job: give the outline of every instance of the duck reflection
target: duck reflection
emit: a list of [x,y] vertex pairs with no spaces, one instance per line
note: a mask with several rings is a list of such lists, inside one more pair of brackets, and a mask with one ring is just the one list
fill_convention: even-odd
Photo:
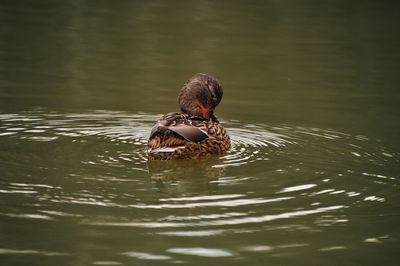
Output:
[[203,158],[193,160],[189,159],[161,161],[157,160],[148,160],[147,164],[150,177],[154,180],[159,180],[163,181],[174,180],[203,178],[214,179],[223,176],[225,171],[224,167],[220,167],[223,163],[224,160],[218,156],[208,156]]

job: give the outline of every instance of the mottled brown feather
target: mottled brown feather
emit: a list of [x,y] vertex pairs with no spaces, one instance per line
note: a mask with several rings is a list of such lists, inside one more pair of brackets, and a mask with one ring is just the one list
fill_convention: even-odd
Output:
[[[148,154],[151,159],[162,160],[174,159],[193,158],[198,158],[208,154],[222,154],[230,148],[230,139],[223,126],[219,122],[214,114],[208,120],[198,116],[193,116],[182,113],[170,113],[162,117],[156,122],[166,126],[160,127],[153,132],[148,142]],[[201,129],[207,133],[210,136],[199,142],[192,142],[185,139],[176,133],[168,129],[169,126],[178,126],[180,125],[194,126]],[[172,148],[165,151],[159,150],[164,148]]]

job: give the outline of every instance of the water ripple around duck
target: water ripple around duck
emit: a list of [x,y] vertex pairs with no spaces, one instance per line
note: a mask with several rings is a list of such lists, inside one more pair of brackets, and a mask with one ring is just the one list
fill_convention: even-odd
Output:
[[[14,171],[27,169],[25,177],[1,184],[0,197],[7,202],[17,202],[22,199],[28,202],[24,208],[11,208],[2,210],[0,215],[15,219],[32,219],[56,222],[62,219],[68,219],[77,223],[97,227],[123,227],[155,229],[143,232],[166,237],[195,237],[253,233],[259,229],[251,225],[260,224],[268,229],[309,231],[318,230],[322,227],[348,223],[349,219],[344,213],[347,209],[365,204],[383,204],[391,201],[391,193],[381,193],[395,190],[399,184],[397,176],[385,168],[399,164],[399,154],[386,147],[378,140],[366,136],[346,134],[330,129],[309,128],[284,125],[245,124],[241,125],[234,121],[223,121],[232,139],[232,149],[224,155],[195,160],[187,160],[163,162],[148,162],[145,151],[146,142],[152,126],[159,115],[131,114],[123,112],[95,111],[83,114],[61,114],[39,111],[14,114],[0,114],[0,141],[14,145],[6,155],[0,153],[2,163]],[[42,174],[46,170],[51,177],[28,181],[35,172]],[[298,225],[308,217],[315,217],[310,225]],[[276,220],[285,221],[278,229],[271,224]],[[93,211],[88,213],[82,212],[79,206],[90,207]],[[36,154],[37,148],[49,150],[40,156]],[[170,253],[199,252],[172,249]],[[145,256],[140,253],[131,253],[127,256]],[[378,184],[386,189],[378,189],[370,184]],[[353,183],[348,185],[349,177]],[[51,166],[44,164],[45,159]]]

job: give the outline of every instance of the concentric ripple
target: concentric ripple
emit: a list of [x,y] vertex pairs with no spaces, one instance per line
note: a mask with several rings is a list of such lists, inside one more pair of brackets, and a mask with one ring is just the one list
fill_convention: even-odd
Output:
[[[76,143],[77,149],[89,147],[96,152],[79,159],[83,165],[99,165],[107,167],[132,167],[138,170],[149,171],[154,178],[175,177],[187,176],[198,171],[209,177],[221,177],[225,170],[216,169],[250,165],[255,168],[260,165],[271,164],[279,167],[271,170],[282,172],[286,172],[293,168],[300,169],[305,167],[318,169],[321,164],[326,168],[333,167],[338,164],[342,165],[349,161],[362,164],[366,162],[378,166],[384,166],[388,163],[398,163],[398,154],[383,146],[380,142],[361,135],[354,136],[329,129],[310,128],[287,126],[272,126],[260,124],[241,124],[236,121],[222,121],[231,137],[232,147],[228,153],[222,156],[213,156],[200,160],[191,160],[189,169],[186,162],[173,161],[169,162],[151,162],[147,164],[147,158],[145,151],[148,135],[154,122],[161,115],[137,114],[99,110],[88,113],[80,114],[69,113],[63,114],[37,110],[15,114],[0,114],[0,139],[17,143],[24,141],[31,143],[39,142],[66,143]],[[379,177],[383,175],[366,171],[362,174]],[[8,160],[9,155],[3,158],[3,162]]]
[[228,128],[232,141],[232,148],[229,154],[224,157],[224,165],[234,166],[238,166],[259,160],[268,160],[268,155],[269,151],[267,149],[271,147],[278,148],[282,148],[287,145],[292,144],[291,140],[283,134],[275,133],[267,130],[261,126],[253,125],[245,125],[240,128]]
[[[15,114],[0,114],[0,161],[5,170],[2,174],[0,197],[2,202],[22,203],[1,206],[0,216],[7,219],[32,220],[88,227],[95,233],[111,227],[117,238],[129,238],[125,233],[132,229],[136,237],[155,238],[162,243],[176,243],[177,239],[200,239],[206,237],[234,239],[239,240],[245,235],[246,242],[237,241],[220,248],[208,242],[197,241],[198,246],[172,246],[160,244],[159,252],[136,245],[134,250],[120,247],[115,256],[139,259],[172,260],[187,256],[218,257],[239,257],[249,252],[279,252],[310,247],[306,236],[322,232],[329,227],[350,226],[351,221],[360,217],[351,215],[373,208],[384,216],[391,217],[382,206],[392,206],[398,202],[398,175],[399,153],[385,146],[378,140],[365,136],[343,133],[330,129],[309,128],[285,125],[241,124],[237,121],[223,121],[232,139],[232,149],[223,156],[210,156],[199,160],[147,161],[145,147],[150,130],[159,115],[135,114],[124,112],[94,111],[83,114],[55,113],[38,110]],[[304,239],[302,243],[288,241],[265,244],[252,240],[262,233],[277,239],[294,232]],[[359,242],[386,241],[392,237],[383,229],[374,237],[359,231]],[[321,251],[347,249],[346,245],[331,244],[315,248]],[[43,253],[27,248],[17,252]],[[379,223],[379,217],[365,216]],[[11,248],[1,247],[4,252],[13,252]],[[99,265],[107,260],[94,263]]]

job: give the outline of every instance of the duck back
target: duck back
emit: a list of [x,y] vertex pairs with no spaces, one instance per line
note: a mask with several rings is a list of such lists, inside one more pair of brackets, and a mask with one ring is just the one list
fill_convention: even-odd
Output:
[[182,113],[170,113],[160,118],[154,126],[151,132],[147,147],[148,154],[150,159],[161,160],[175,159],[194,158],[202,157],[208,154],[221,154],[228,150],[231,144],[229,136],[224,128],[213,114],[208,120],[198,116],[193,116]]

